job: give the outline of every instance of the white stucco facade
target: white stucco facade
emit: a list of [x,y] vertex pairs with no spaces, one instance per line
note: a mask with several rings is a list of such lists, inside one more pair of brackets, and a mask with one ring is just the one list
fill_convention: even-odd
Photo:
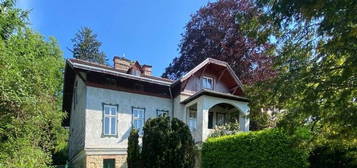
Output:
[[[115,150],[119,152],[126,153],[127,143],[127,139],[130,133],[132,125],[132,108],[134,107],[141,108],[145,109],[145,121],[150,118],[157,118],[157,110],[164,110],[169,111],[169,115],[172,110],[172,103],[171,99],[137,94],[125,92],[99,88],[91,87],[87,87],[87,102],[86,115],[85,144],[85,148],[95,150],[106,149]],[[117,136],[104,136],[103,133],[103,121],[102,123],[103,115],[103,104],[118,105],[118,129]]]
[[[168,111],[169,116],[177,118],[187,123],[187,107],[197,103],[197,129],[191,131],[196,142],[203,142],[209,135],[211,131],[208,127],[208,113],[209,109],[218,104],[224,103],[232,105],[241,112],[239,119],[240,125],[242,131],[249,131],[249,120],[247,117],[249,113],[248,103],[240,101],[232,100],[210,96],[203,95],[187,104],[180,103],[191,96],[182,93],[173,99],[157,97],[114,90],[85,86],[84,82],[79,82],[77,91],[79,95],[85,98],[80,101],[71,115],[72,119],[71,125],[72,133],[70,140],[71,144],[70,152],[71,156],[79,151],[84,150],[86,154],[93,153],[126,154],[127,143],[127,139],[130,133],[132,126],[132,107],[145,109],[145,121],[149,119],[158,117],[157,110],[163,110]],[[103,135],[103,104],[118,106],[117,125],[117,136],[107,136]]]

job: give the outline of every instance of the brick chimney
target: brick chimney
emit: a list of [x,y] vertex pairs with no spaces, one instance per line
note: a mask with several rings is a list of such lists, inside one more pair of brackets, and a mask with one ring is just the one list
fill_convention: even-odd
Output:
[[127,72],[129,69],[131,65],[131,64],[130,60],[127,59],[123,57],[114,56],[113,60],[114,64],[114,68],[119,70]]
[[147,76],[151,76],[152,74],[152,66],[148,65],[143,65],[142,68],[143,74]]

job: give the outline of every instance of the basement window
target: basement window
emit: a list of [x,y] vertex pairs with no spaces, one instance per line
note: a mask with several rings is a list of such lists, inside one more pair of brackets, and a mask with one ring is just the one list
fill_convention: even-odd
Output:
[[104,159],[103,162],[103,168],[115,168],[115,159]]

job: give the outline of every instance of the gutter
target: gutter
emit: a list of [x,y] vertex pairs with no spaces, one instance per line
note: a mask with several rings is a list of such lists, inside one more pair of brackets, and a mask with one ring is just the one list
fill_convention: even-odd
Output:
[[172,114],[172,118],[174,118],[174,100],[171,88],[171,84],[169,87],[169,90],[170,96],[172,103],[172,110],[171,108]]
[[202,91],[197,92],[191,96],[184,100],[179,103],[184,104],[186,104],[194,100],[202,95],[204,95],[216,97],[229,99],[234,100],[245,102],[249,102],[249,99],[245,97],[238,96],[224,93],[217,92],[205,89],[200,90]]

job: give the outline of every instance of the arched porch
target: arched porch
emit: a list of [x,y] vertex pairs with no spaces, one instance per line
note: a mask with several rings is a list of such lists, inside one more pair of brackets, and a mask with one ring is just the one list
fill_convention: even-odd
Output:
[[249,131],[249,120],[248,116],[249,112],[248,102],[239,100],[219,97],[206,95],[202,95],[187,103],[185,106],[186,121],[189,126],[194,137],[196,142],[204,142],[213,130],[215,126],[221,125],[234,120],[235,119],[239,121],[241,131]]

